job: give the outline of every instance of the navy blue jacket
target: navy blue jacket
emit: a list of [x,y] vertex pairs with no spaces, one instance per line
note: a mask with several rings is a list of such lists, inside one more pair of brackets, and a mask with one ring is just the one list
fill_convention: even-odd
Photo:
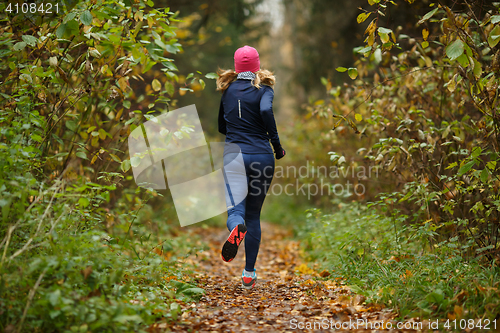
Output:
[[250,154],[257,154],[274,153],[269,143],[270,140],[273,147],[279,147],[280,143],[275,120],[272,108],[274,93],[273,89],[269,86],[263,85],[258,89],[252,85],[251,80],[239,79],[233,82],[224,92],[221,100],[218,121],[219,132],[226,135],[226,142],[237,144],[243,153]]

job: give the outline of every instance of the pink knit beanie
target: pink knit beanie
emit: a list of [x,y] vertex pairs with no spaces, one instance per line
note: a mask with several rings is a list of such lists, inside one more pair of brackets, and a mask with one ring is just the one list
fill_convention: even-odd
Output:
[[260,64],[259,55],[256,49],[247,45],[236,50],[234,55],[234,59],[235,71],[238,73],[247,71],[256,72],[260,69]]

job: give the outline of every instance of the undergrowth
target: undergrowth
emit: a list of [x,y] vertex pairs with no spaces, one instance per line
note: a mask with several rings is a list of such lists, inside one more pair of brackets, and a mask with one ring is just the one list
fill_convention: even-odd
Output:
[[321,266],[332,273],[331,278],[345,278],[353,291],[366,296],[368,303],[383,304],[396,310],[400,319],[412,317],[442,319],[486,319],[493,320],[500,318],[499,269],[497,262],[487,264],[481,256],[467,260],[461,255],[459,246],[451,240],[436,244],[429,244],[428,239],[432,239],[434,231],[429,222],[405,227],[396,213],[391,216],[377,212],[373,207],[357,203],[344,204],[340,203],[335,213],[327,214],[317,209],[307,210],[307,222],[300,227],[298,233],[309,259],[320,262]]

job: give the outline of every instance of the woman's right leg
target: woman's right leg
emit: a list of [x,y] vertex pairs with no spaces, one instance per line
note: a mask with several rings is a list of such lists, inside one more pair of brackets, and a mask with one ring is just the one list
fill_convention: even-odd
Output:
[[227,227],[229,231],[233,230],[238,224],[244,224],[245,222],[246,194],[247,196],[248,179],[245,168],[243,158],[237,153],[229,153],[224,155],[224,174],[226,186],[226,201],[228,216],[227,223]]
[[230,234],[223,246],[221,254],[224,261],[228,262],[233,260],[237,253],[239,246],[247,232],[245,224],[246,199],[248,183],[248,180],[244,165],[244,161],[241,153],[228,153],[224,155],[224,174],[226,185],[226,202],[228,214],[227,223],[227,227],[230,232]]

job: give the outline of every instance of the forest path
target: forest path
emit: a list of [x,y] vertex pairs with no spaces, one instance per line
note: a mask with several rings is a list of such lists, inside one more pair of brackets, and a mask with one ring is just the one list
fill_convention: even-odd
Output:
[[[209,249],[201,253],[194,259],[195,273],[192,280],[207,292],[198,303],[182,304],[183,309],[190,308],[175,322],[159,324],[157,328],[166,328],[172,332],[310,332],[353,331],[353,323],[357,323],[361,320],[366,321],[368,328],[374,328],[375,322],[391,321],[395,314],[390,310],[366,305],[362,296],[353,294],[341,281],[323,279],[320,275],[327,276],[327,272],[317,273],[300,261],[298,241],[291,240],[290,234],[278,225],[263,223],[261,245],[256,267],[258,276],[257,285],[252,289],[244,289],[241,285],[241,274],[244,267],[244,245],[240,246],[238,254],[232,262],[228,263],[223,262],[220,255],[221,247],[228,234],[219,228],[200,228],[196,232],[203,233],[203,240],[209,243]],[[366,324],[361,324],[356,331],[374,332],[374,329],[364,329]],[[403,332],[399,330],[383,330],[387,332]]]

